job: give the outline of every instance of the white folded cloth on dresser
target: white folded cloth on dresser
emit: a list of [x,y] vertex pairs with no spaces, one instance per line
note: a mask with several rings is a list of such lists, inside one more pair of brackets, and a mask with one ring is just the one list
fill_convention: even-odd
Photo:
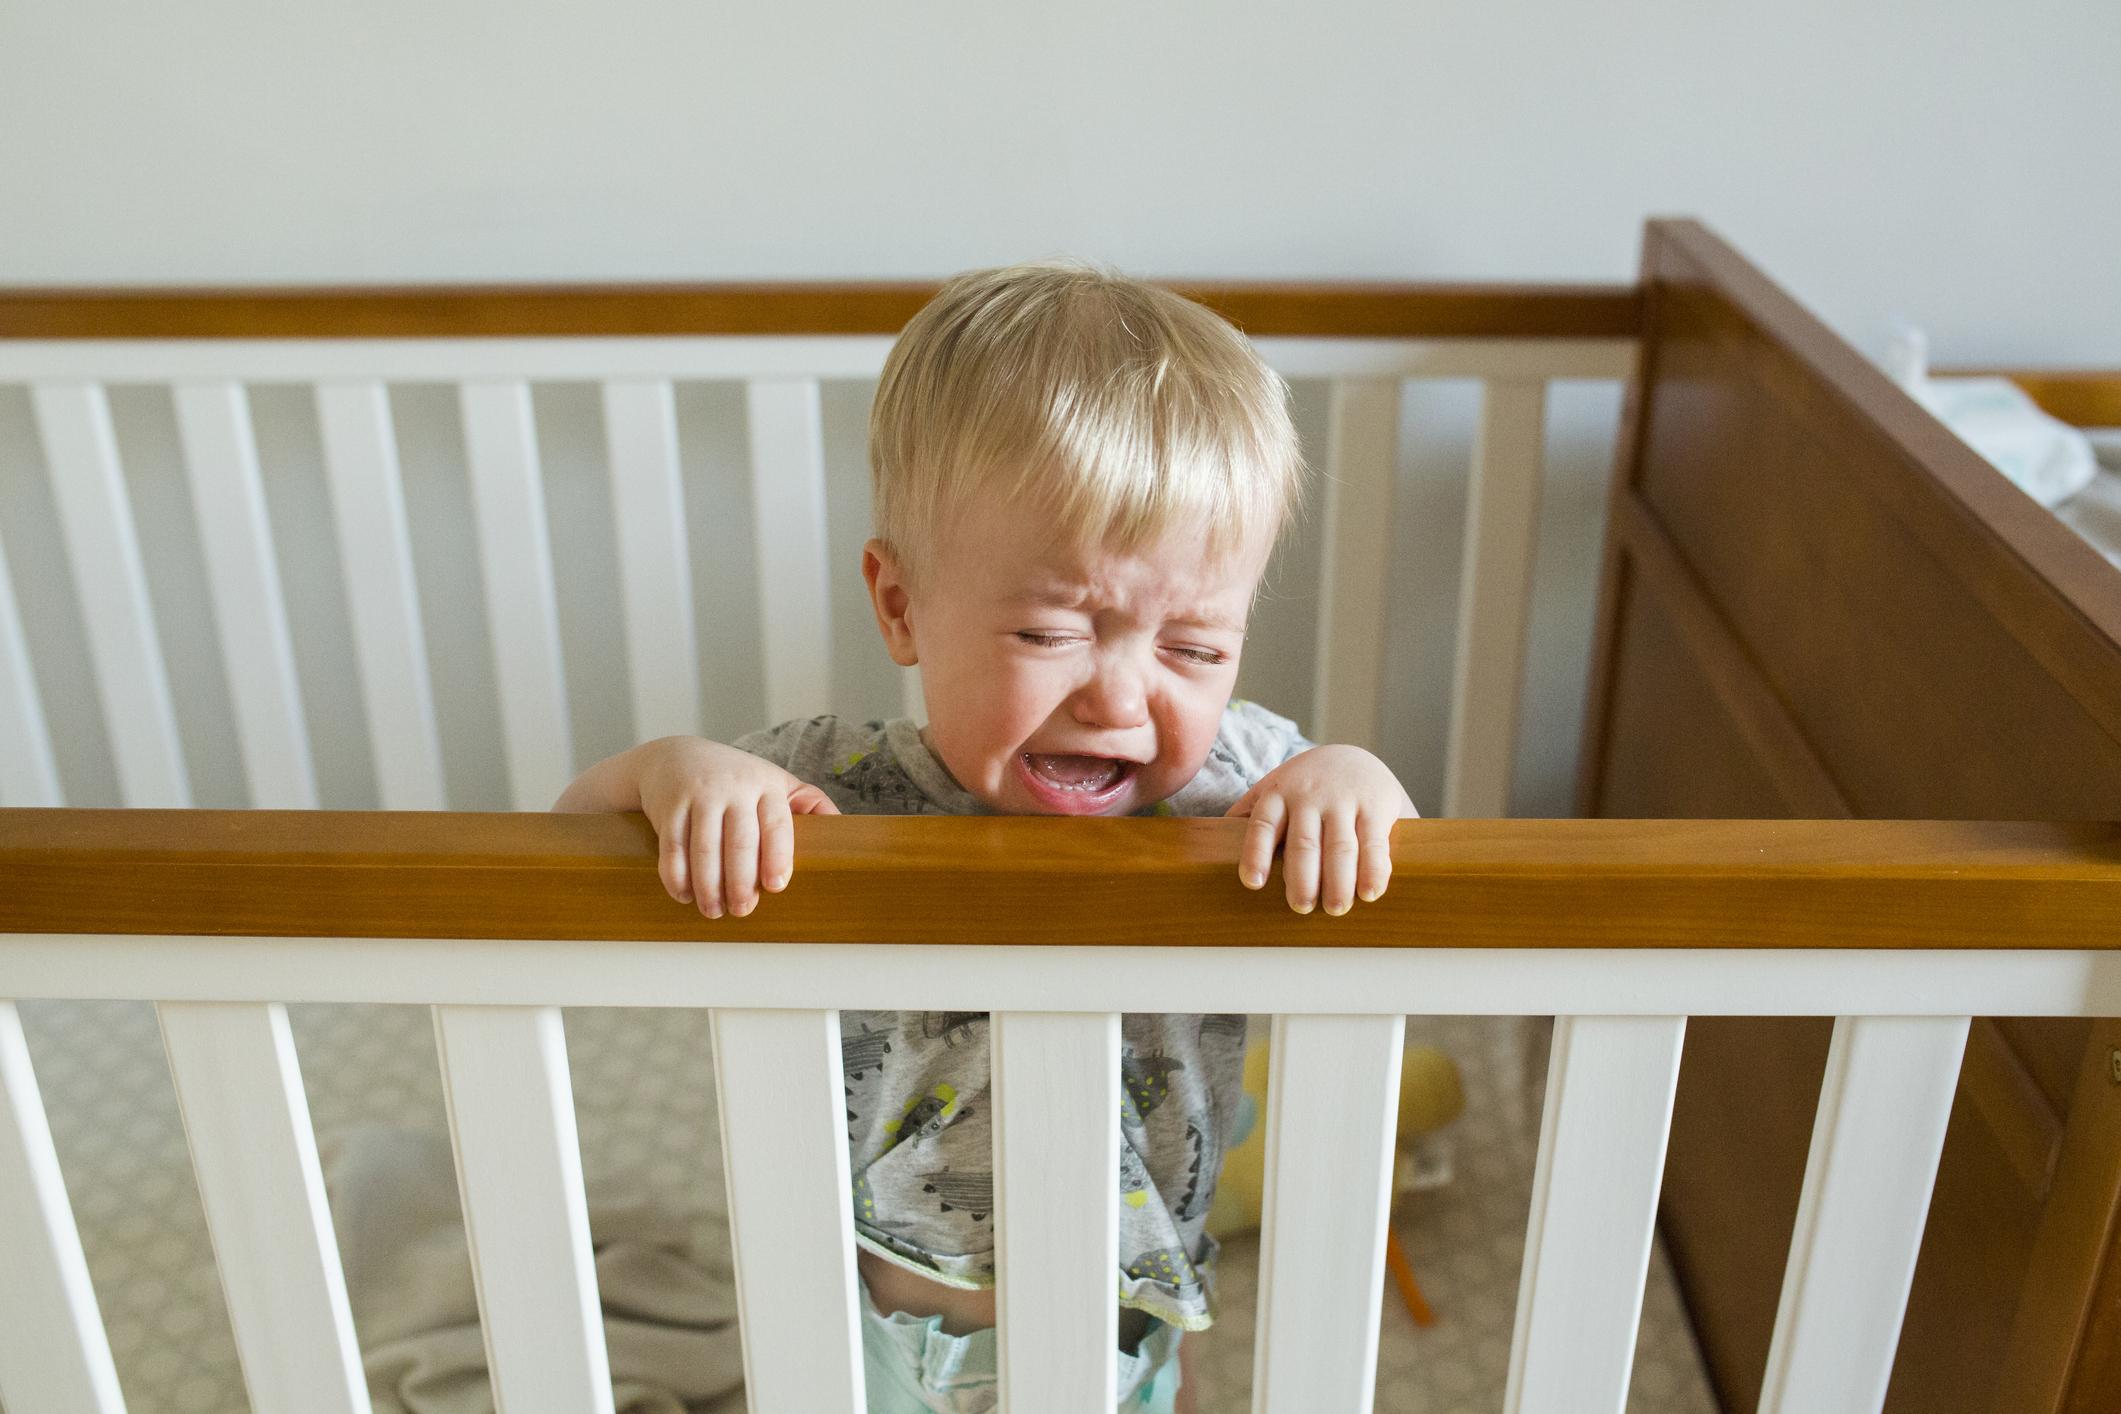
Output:
[[1920,330],[1904,330],[1895,341],[1886,361],[1889,374],[1917,401],[2020,488],[2046,508],[2055,508],[2093,483],[2098,468],[2091,443],[2083,433],[2046,413],[2018,384],[2002,377],[1952,377],[1939,379],[1928,376],[1926,341]]

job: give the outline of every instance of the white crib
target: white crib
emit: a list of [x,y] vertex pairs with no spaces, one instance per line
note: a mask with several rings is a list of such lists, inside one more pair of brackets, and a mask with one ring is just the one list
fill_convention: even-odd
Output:
[[[1392,893],[1344,919],[1303,918],[1234,886],[1235,822],[802,821],[798,885],[748,919],[707,923],[660,896],[639,820],[431,814],[444,804],[443,771],[393,432],[391,386],[453,387],[461,419],[512,802],[539,812],[574,770],[532,388],[552,381],[597,384],[610,480],[634,736],[694,730],[700,701],[673,388],[708,379],[744,387],[768,720],[832,705],[820,380],[873,378],[917,288],[823,287],[778,290],[8,298],[0,384],[28,385],[126,811],[0,810],[0,998],[124,998],[156,1002],[247,1385],[257,1410],[365,1411],[369,1405],[284,1003],[339,1000],[431,1005],[497,1405],[510,1414],[611,1408],[559,1009],[570,1004],[712,1008],[749,1398],[758,1414],[860,1409],[862,1386],[836,1014],[843,1007],[950,1007],[993,1012],[1003,1406],[1017,1414],[1109,1408],[1115,1335],[1118,1007],[1276,1015],[1255,1409],[1365,1411],[1371,1406],[1403,1015],[1543,1013],[1558,1017],[1506,1404],[1510,1411],[1619,1411],[1625,1401],[1686,1016],[1705,1013],[1838,1016],[1762,1409],[1877,1410],[1883,1398],[1970,1015],[2121,1015],[2111,827],[1569,822],[1501,824],[1515,730],[1548,382],[1625,376],[1635,355],[1633,289],[1207,288],[1287,376],[1332,382],[1313,735],[1374,739],[1402,380],[1478,378],[1486,388],[1472,475],[1444,814],[1397,836]],[[0,1000],[0,1397],[14,1413],[123,1407],[15,1007]],[[382,814],[320,811],[248,395],[284,383],[312,388]],[[180,813],[192,798],[105,388],[135,383],[170,389],[253,811]],[[4,562],[0,571],[0,805],[61,807],[60,774]]]

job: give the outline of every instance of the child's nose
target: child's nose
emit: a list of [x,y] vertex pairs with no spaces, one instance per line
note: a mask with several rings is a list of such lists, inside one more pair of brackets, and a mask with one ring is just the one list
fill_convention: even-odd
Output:
[[1085,725],[1109,729],[1128,729],[1144,725],[1148,719],[1145,693],[1140,674],[1123,664],[1108,662],[1100,667],[1076,696],[1074,710],[1077,720]]

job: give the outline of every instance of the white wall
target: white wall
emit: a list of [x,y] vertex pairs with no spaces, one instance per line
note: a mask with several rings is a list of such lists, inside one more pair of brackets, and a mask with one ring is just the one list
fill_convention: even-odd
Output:
[[1989,0],[1788,0],[1742,7],[1688,0],[1613,3],[969,4],[473,3],[469,0],[378,0],[331,6],[224,0],[160,7],[100,0],[11,0],[0,8],[0,281],[54,283],[924,276],[1058,250],[1092,254],[1153,275],[1627,278],[1644,213],[1686,211],[1707,217],[1859,341],[1873,341],[1895,311],[1929,321],[1944,356],[2121,359],[2121,184],[2112,179],[2121,88],[2121,8],[2105,0],[2008,5]]
[[[2121,87],[2121,6],[2102,0],[2011,6],[1971,1],[1796,0],[1750,7],[1658,0],[1605,5],[1416,3],[718,6],[624,0],[577,6],[388,0],[331,7],[205,0],[182,7],[0,0],[0,284],[74,284],[907,277],[1066,251],[1158,276],[1630,279],[1645,214],[1701,214],[1867,352],[1879,351],[1895,315],[1928,325],[1939,362],[2121,362],[2121,181],[2112,176]],[[1566,809],[1611,393],[1568,388],[1557,403],[1519,810]],[[1423,392],[1408,413],[1424,438],[1401,478],[1402,596],[1429,612],[1403,615],[1386,662],[1404,697],[1387,724],[1387,753],[1433,802],[1455,536],[1464,400]],[[0,427],[0,532],[27,602],[49,594],[50,561],[5,511],[39,502],[32,454]],[[1248,682],[1271,702],[1303,657],[1289,604]],[[55,718],[93,700],[84,670],[39,660]],[[222,760],[209,668],[184,709],[203,758]],[[581,702],[578,747],[608,750],[615,728]],[[34,647],[56,655],[60,620],[30,601]],[[456,804],[496,804],[482,767],[454,786]],[[431,503],[441,544],[462,501],[444,488]],[[205,633],[187,605],[163,613],[165,634]],[[69,770],[94,777],[93,730],[84,727]],[[169,596],[190,573],[172,552]],[[858,427],[860,394],[836,421]]]

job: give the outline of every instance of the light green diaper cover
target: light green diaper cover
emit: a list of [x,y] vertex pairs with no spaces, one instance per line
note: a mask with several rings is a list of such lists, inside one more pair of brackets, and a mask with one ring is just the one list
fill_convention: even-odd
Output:
[[[994,1414],[999,1395],[997,1336],[992,1328],[957,1336],[941,1331],[942,1318],[879,1313],[864,1283],[861,1296],[865,1376],[868,1414]],[[1180,1382],[1177,1348],[1182,1334],[1178,1327],[1157,1320],[1143,1338],[1135,1355],[1118,1351],[1115,1407],[1122,1414],[1171,1414]]]

